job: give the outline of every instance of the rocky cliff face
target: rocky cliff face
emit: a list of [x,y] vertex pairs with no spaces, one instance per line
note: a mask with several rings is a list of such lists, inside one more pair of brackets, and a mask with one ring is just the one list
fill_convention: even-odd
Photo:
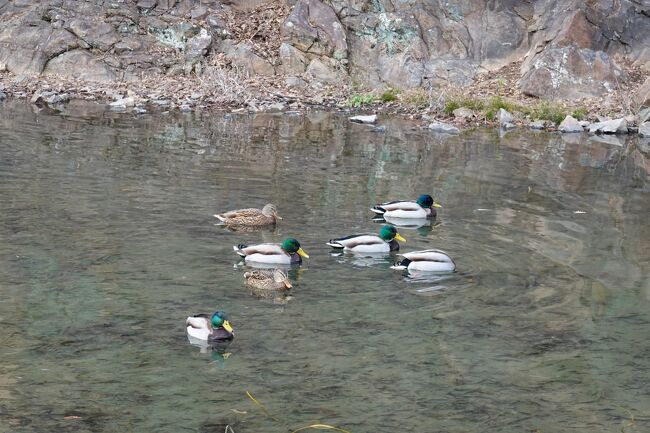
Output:
[[602,95],[618,87],[627,77],[621,65],[635,65],[650,71],[650,0],[271,0],[267,1],[119,0],[46,0],[38,2],[23,0],[0,0],[0,71],[7,70],[16,74],[52,74],[89,80],[138,80],[145,75],[202,74],[207,66],[236,67],[251,75],[300,77],[311,83],[351,81],[373,87],[427,87],[442,84],[469,85],[478,72],[521,61],[519,86],[524,93],[549,99],[576,98]]

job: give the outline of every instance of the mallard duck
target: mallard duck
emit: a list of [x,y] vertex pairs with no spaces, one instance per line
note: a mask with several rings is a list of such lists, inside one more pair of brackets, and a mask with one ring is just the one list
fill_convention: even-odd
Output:
[[386,252],[399,250],[399,245],[397,241],[407,242],[397,231],[394,226],[384,225],[380,230],[378,235],[372,234],[359,234],[333,239],[326,243],[331,247],[335,248],[367,253]]
[[273,269],[271,270],[255,270],[247,272],[243,275],[246,281],[246,284],[255,289],[266,290],[284,291],[293,288],[286,274],[279,269]]
[[243,245],[233,246],[234,251],[244,259],[246,263],[250,262],[288,265],[293,264],[298,264],[302,262],[302,257],[309,258],[308,254],[302,249],[299,242],[296,239],[290,238],[284,241],[280,244],[267,243],[249,246]]
[[208,343],[218,343],[234,339],[234,330],[228,321],[228,317],[226,313],[222,311],[217,311],[211,315],[205,314],[200,314],[188,317],[186,320],[188,338]]
[[271,204],[266,204],[262,209],[250,208],[230,211],[220,214],[215,214],[214,216],[227,226],[263,226],[276,224],[277,220],[283,219],[278,214],[275,205]]
[[392,269],[402,270],[407,269],[410,271],[446,272],[452,272],[456,269],[456,265],[449,255],[443,251],[435,249],[431,249],[427,250],[415,251],[398,254],[405,258],[391,266]]
[[419,197],[416,201],[407,201],[403,200],[399,201],[394,201],[382,203],[376,205],[370,209],[374,213],[388,217],[409,219],[434,218],[438,215],[436,209],[441,207],[441,205],[434,201],[430,195],[424,194]]

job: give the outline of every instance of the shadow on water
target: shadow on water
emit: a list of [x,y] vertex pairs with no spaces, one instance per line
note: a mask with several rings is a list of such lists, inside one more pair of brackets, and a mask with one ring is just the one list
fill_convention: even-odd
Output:
[[[0,107],[0,360],[0,432],[84,431],[192,431],[281,432],[317,422],[340,426],[352,432],[430,432],[614,431],[641,432],[650,430],[650,346],[647,341],[650,318],[650,202],[648,141],[637,139],[476,130],[451,137],[429,133],[398,119],[386,120],[382,135],[332,114],[234,116],[215,113],[126,115],[102,111],[93,106],[73,106],[60,113],[34,112],[29,106],[8,102]],[[439,247],[453,256],[459,271],[446,275],[411,275],[390,269],[396,256],[331,255],[325,241],[342,233],[378,231],[368,207],[385,200],[414,197],[429,192],[444,205],[436,222],[405,229],[404,251]],[[293,286],[289,303],[258,298],[246,286],[231,245],[281,241],[295,236],[312,258],[301,267],[288,270]],[[191,314],[218,309],[228,311],[237,336],[226,351],[199,350],[186,341],[184,318]],[[261,205],[275,203],[284,220],[271,230],[234,232],[214,225],[214,212]],[[249,390],[279,422],[274,421],[245,394]]]

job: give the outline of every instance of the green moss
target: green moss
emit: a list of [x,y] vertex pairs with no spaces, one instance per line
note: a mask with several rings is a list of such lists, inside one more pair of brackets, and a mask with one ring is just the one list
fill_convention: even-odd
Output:
[[443,109],[443,111],[447,116],[451,116],[453,113],[453,111],[461,107],[460,103],[452,100],[453,101],[447,101]]
[[561,106],[547,102],[542,102],[531,109],[529,113],[530,117],[534,120],[545,120],[553,122],[557,124],[561,123],[564,118],[565,118],[566,114],[562,106]]
[[380,95],[380,100],[385,103],[395,101],[399,92],[398,90],[393,88],[389,88]]
[[587,110],[584,108],[579,108],[575,110],[574,110],[571,115],[576,119],[579,120],[584,120],[587,114]]
[[346,106],[356,108],[374,103],[376,99],[375,95],[371,93],[366,93],[364,94],[357,94],[351,95],[348,99],[345,104]]

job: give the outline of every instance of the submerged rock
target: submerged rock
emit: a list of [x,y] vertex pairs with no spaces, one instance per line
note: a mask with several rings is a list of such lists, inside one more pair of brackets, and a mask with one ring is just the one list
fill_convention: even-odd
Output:
[[590,133],[618,134],[628,134],[628,122],[623,118],[619,118],[621,119],[608,120],[591,124],[589,125],[588,129]]
[[435,132],[440,132],[450,134],[457,134],[461,131],[456,126],[440,122],[433,122],[428,125],[428,129]]
[[353,116],[349,118],[350,121],[358,123],[371,124],[372,124],[376,123],[377,117],[377,115],[360,115],[356,116]]
[[563,121],[560,124],[558,128],[559,131],[565,133],[575,133],[584,131],[579,121],[570,115],[567,115]]

